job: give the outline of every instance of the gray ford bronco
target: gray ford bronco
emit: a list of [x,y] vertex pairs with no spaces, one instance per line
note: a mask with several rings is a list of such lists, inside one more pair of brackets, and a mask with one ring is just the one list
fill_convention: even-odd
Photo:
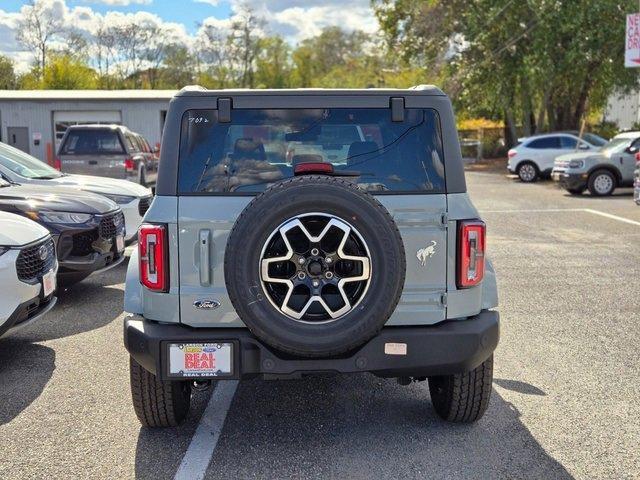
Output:
[[403,90],[244,90],[210,91],[197,87],[185,88],[171,101],[164,130],[156,195],[139,231],[139,248],[131,258],[126,278],[124,341],[130,356],[130,375],[134,410],[143,425],[153,427],[176,426],[188,415],[192,390],[214,381],[259,377],[267,379],[293,378],[320,372],[352,373],[369,372],[381,377],[396,378],[401,384],[428,379],[433,408],[444,419],[457,422],[477,421],[487,408],[492,386],[493,353],[499,338],[496,279],[491,263],[485,258],[485,226],[468,196],[451,102],[442,91],[429,85]]

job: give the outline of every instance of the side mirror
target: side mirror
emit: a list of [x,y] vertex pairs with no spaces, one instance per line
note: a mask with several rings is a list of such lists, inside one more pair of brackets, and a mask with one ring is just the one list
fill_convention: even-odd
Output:
[[638,147],[633,146],[629,146],[626,150],[628,154],[634,154],[638,153],[639,150]]
[[578,147],[581,150],[589,150],[590,148],[590,146],[588,144],[584,143],[580,143]]

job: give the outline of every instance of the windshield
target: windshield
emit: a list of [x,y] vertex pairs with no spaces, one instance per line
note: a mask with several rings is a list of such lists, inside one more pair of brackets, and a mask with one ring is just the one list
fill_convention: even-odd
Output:
[[582,137],[583,139],[592,145],[599,147],[601,147],[608,143],[605,139],[597,135],[590,133],[584,133]]
[[636,139],[626,138],[617,138],[619,139],[614,139],[609,142],[602,148],[602,152],[606,154],[613,153],[620,153],[626,148],[631,145],[631,143]]
[[255,193],[265,190],[270,184],[293,176],[296,164],[312,162],[330,163],[336,172],[344,171],[363,189],[378,192],[400,192],[441,193],[445,192],[443,152],[438,113],[431,109],[406,109],[404,122],[392,122],[389,108],[357,109],[335,108],[331,109],[234,109],[232,123],[217,123],[217,110],[192,110],[183,115],[178,184],[180,193]]
[[61,173],[43,162],[13,147],[4,144],[0,144],[0,165],[8,169],[14,173],[25,178],[34,179],[57,178],[63,175]]

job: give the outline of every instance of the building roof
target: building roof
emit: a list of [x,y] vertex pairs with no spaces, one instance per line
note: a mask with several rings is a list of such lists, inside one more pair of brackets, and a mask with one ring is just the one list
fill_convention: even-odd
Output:
[[177,90],[0,90],[0,101],[5,100],[37,101],[66,100],[113,100],[128,99],[151,100],[170,100],[177,92]]

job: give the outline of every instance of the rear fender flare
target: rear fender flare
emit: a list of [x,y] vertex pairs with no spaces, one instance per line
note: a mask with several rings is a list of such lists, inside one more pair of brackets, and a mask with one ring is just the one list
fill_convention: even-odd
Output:
[[495,271],[491,261],[486,258],[484,277],[482,283],[482,310],[496,308],[498,305],[498,291]]
[[142,286],[139,280],[139,270],[138,251],[136,247],[133,251],[129,260],[125,283],[124,310],[129,313],[142,315],[143,311],[143,307]]

